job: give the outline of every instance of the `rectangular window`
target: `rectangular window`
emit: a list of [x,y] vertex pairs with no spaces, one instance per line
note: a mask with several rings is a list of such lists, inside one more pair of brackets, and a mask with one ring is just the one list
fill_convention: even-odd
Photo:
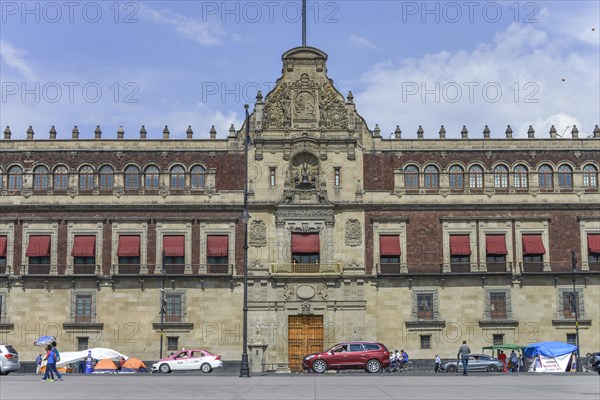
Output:
[[600,271],[600,234],[587,234],[588,252],[588,262],[590,271]]
[[319,271],[320,241],[320,237],[318,233],[292,233],[291,241],[292,253],[292,273],[315,273]]
[[433,315],[434,311],[433,304],[433,294],[429,293],[421,293],[417,295],[417,318],[420,320],[433,320]]
[[470,258],[471,252],[470,239],[470,235],[450,235],[450,263],[452,272],[470,272]]
[[6,271],[7,261],[7,236],[0,236],[0,274],[4,274],[8,271]]
[[504,343],[504,334],[493,334],[493,345],[497,346],[498,345],[503,345]]
[[400,273],[400,258],[401,254],[400,237],[397,235],[382,235],[380,238],[380,273]]
[[163,236],[163,255],[164,253],[163,264],[167,274],[183,274],[185,270],[185,236],[181,235],[177,236]]
[[165,309],[164,320],[167,322],[181,322],[182,318],[182,299],[183,295],[179,293],[165,293]]
[[93,297],[90,293],[85,295],[75,295],[75,323],[88,323],[92,322]]
[[420,348],[423,349],[431,349],[431,335],[420,335]]
[[167,337],[167,351],[177,351],[178,349],[178,341],[179,337],[174,336],[171,336]]
[[490,318],[494,320],[503,320],[507,319],[507,309],[506,304],[507,306],[506,292],[492,292],[489,294],[490,298]]
[[576,314],[575,313],[579,306],[579,301],[577,293],[573,293],[572,291],[566,291],[562,293],[563,313],[563,317],[566,319],[575,319]]
[[566,336],[566,342],[574,346],[577,346],[577,335],[573,333],[567,333]]
[[270,181],[270,186],[272,187],[276,186],[276,168],[272,167],[271,166],[269,170],[270,172],[270,178],[269,183]]
[[225,235],[209,235],[207,238],[207,272],[217,274],[228,274],[229,272],[228,258],[229,248],[229,237]]
[[118,248],[117,253],[119,265],[118,270],[119,274],[140,274],[140,236],[132,236],[120,235],[118,241]]
[[340,167],[335,167],[334,170],[334,185],[335,187],[339,187],[341,186],[341,182]]
[[77,345],[78,351],[88,350],[89,348],[89,337],[77,337]]

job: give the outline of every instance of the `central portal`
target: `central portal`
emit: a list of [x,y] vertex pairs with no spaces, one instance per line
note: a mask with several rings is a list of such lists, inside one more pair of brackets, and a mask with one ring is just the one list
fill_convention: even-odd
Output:
[[298,315],[296,316],[289,316],[288,321],[288,357],[289,367],[292,372],[303,372],[302,362],[302,358],[306,355],[317,352],[323,351],[323,315]]

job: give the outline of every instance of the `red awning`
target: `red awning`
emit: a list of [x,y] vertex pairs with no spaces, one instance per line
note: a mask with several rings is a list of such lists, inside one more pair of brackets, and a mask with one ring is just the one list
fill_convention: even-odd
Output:
[[471,255],[470,236],[468,235],[450,235],[450,247],[451,255],[456,256],[466,256]]
[[228,236],[207,236],[207,256],[212,257],[223,257],[228,256]]
[[96,243],[96,236],[75,236],[71,256],[76,257],[90,257],[95,255]]
[[302,254],[315,253],[320,253],[320,239],[318,233],[292,233],[291,244],[292,249],[292,253]]
[[[591,253],[600,253],[600,234],[588,234],[588,252]],[[0,252],[2,251],[1,248],[1,244],[0,247]]]
[[542,255],[546,253],[546,251],[542,241],[542,238],[540,234],[530,234],[528,235],[522,235],[523,255]]
[[505,239],[505,235],[486,235],[486,254],[491,255],[508,255]]
[[117,256],[122,257],[140,257],[140,236],[119,236],[119,243],[118,247]]
[[385,235],[380,237],[380,256],[400,256],[401,252],[400,239],[398,235]]
[[26,254],[27,257],[45,257],[50,256],[50,250],[51,236],[29,236],[29,242]]
[[0,236],[0,257],[6,257],[7,255],[7,236]]
[[176,257],[180,257],[185,255],[185,236],[163,236],[163,250],[165,256]]

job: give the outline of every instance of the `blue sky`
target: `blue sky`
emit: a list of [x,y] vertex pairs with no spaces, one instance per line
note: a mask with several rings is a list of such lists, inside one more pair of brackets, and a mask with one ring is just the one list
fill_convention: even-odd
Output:
[[[193,126],[195,137],[207,137],[212,124],[224,139],[232,122],[238,129],[243,119],[243,103],[252,103],[258,88],[266,95],[281,74],[281,53],[301,44],[300,1],[174,1],[43,1],[1,1],[0,78],[2,85],[0,125],[10,125],[14,138],[23,138],[28,126],[32,124],[38,138],[47,138],[51,125],[55,125],[60,139],[70,138],[73,125],[78,125],[81,138],[92,138],[95,125],[101,125],[104,138],[115,138],[119,125],[124,127],[126,138],[138,139],[140,126],[145,124],[149,137],[161,138],[164,126],[168,124],[172,137],[183,138],[188,124]],[[414,138],[419,125],[425,129],[425,137],[436,137],[441,124],[445,125],[448,137],[460,137],[461,125],[467,125],[471,137],[481,137],[484,125],[489,125],[494,137],[503,137],[507,124],[511,124],[517,138],[526,136],[527,126],[534,125],[537,137],[547,137],[552,123],[561,135],[576,124],[582,137],[588,137],[600,120],[600,10],[598,1],[308,1],[308,45],[320,48],[329,55],[328,73],[344,96],[352,89],[358,109],[372,130],[377,122],[385,137],[399,125],[405,138]]]

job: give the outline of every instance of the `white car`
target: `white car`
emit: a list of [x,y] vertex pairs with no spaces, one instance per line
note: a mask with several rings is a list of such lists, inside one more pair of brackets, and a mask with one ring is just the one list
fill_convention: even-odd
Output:
[[205,373],[210,373],[213,369],[222,367],[223,365],[222,357],[219,355],[215,355],[203,349],[186,349],[173,353],[167,357],[159,360],[152,365],[152,372],[169,373],[173,371],[194,370],[200,370]]

